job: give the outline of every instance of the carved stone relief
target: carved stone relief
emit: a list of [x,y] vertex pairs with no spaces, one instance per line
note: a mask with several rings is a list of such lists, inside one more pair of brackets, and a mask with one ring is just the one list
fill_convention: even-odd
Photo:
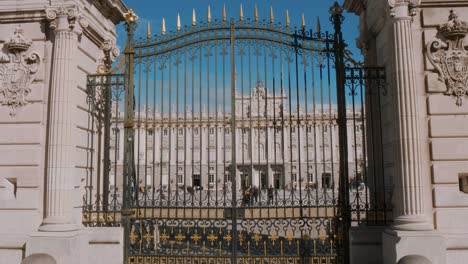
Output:
[[426,53],[429,60],[438,72],[439,80],[445,84],[447,88],[446,95],[451,95],[457,98],[456,103],[458,106],[462,106],[462,97],[468,95],[468,53],[464,44],[464,39],[468,31],[468,23],[459,19],[455,11],[451,10],[450,13],[448,22],[439,26],[437,30],[437,39],[430,41],[426,47]]
[[100,61],[97,71],[98,74],[106,74],[111,72],[111,69],[112,65],[116,60],[116,59],[120,54],[120,50],[118,46],[116,45],[114,40],[108,39],[109,40],[105,40],[101,48],[104,54],[103,58]]
[[34,80],[40,64],[40,59],[38,54],[34,53],[26,53],[32,44],[31,40],[23,36],[23,30],[19,25],[12,36],[8,38],[4,44],[3,51],[0,51],[0,102],[2,105],[10,107],[10,115],[15,116],[18,109],[28,103],[26,99],[31,90],[31,84]]

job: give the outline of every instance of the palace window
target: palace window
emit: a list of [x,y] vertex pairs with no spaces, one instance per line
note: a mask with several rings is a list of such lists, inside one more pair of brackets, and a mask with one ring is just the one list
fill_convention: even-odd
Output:
[[294,173],[290,176],[292,176],[292,180],[293,182],[297,182],[297,175],[298,174]]
[[184,133],[183,129],[181,128],[178,129],[178,134],[181,135],[185,134]]
[[180,184],[178,185],[183,184],[183,176],[184,175],[181,174],[177,175],[177,183]]
[[194,134],[197,135],[198,135],[198,130],[199,132],[198,128],[194,128],[193,131]]
[[168,130],[169,129],[165,128],[163,130],[163,135],[166,136],[168,135]]
[[214,134],[214,128],[209,128],[209,134],[212,135]]
[[308,182],[311,183],[315,180],[314,179],[313,173],[308,173]]
[[209,174],[209,184],[214,184],[215,183],[215,179],[214,174]]

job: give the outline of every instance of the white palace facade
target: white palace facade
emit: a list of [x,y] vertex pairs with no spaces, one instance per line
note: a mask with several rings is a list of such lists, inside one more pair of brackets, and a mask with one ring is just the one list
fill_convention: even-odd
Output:
[[[308,103],[307,112],[301,107],[298,116],[295,110],[291,113],[287,110],[289,104],[288,99],[284,92],[275,95],[266,91],[263,87],[252,88],[251,94],[236,95],[236,118],[237,122],[235,151],[236,156],[238,188],[252,186],[265,189],[271,186],[277,189],[318,188],[338,188],[339,158],[337,114],[336,106]],[[156,105],[156,110],[149,109],[136,112],[135,156],[136,174],[141,185],[168,188],[197,186],[207,190],[221,190],[231,183],[232,135],[230,119],[231,115],[230,111],[222,112],[223,106],[219,106],[217,111],[177,111],[172,109],[171,113],[158,111]],[[350,151],[356,145],[356,153],[350,153],[348,159],[351,178],[360,179],[365,163],[362,159],[363,147],[363,130],[361,113],[355,112],[355,118],[353,123],[353,110],[348,108],[348,142]],[[110,185],[121,186],[124,151],[123,115],[121,111],[111,126],[111,153],[118,153],[110,159],[112,163]]]

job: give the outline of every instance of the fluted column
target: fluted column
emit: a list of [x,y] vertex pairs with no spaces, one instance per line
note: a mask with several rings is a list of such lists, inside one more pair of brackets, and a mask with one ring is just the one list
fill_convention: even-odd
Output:
[[82,32],[82,28],[88,25],[79,14],[78,10],[73,7],[61,7],[47,10],[47,16],[54,33],[54,42],[52,62],[52,70],[49,101],[48,134],[47,157],[47,170],[45,190],[46,194],[45,209],[45,216],[39,231],[70,231],[79,229],[80,225],[73,222],[72,213],[73,209],[72,196],[74,188],[75,167],[73,157],[75,146],[73,138],[73,117],[72,113],[75,107],[72,96],[76,85],[74,78],[77,69],[76,54],[79,36]]
[[417,230],[430,230],[432,228],[424,212],[423,195],[424,190],[423,183],[421,152],[421,134],[419,124],[419,119],[417,93],[417,87],[415,77],[415,71],[412,29],[411,27],[414,8],[419,4],[419,1],[401,0],[390,0],[389,3],[392,8],[393,26],[394,54],[393,77],[397,109],[398,143],[398,165],[397,172],[395,176],[395,187],[394,194],[395,198],[394,223],[393,229],[410,231]]

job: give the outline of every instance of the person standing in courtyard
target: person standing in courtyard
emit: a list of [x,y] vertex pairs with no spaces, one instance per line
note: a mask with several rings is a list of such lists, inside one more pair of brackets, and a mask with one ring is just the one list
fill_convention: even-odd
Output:
[[256,205],[258,202],[258,194],[259,196],[258,188],[259,187],[255,186],[254,185],[252,193],[254,202]]
[[267,192],[268,194],[268,203],[271,204],[273,203],[273,189],[272,185],[270,185]]

